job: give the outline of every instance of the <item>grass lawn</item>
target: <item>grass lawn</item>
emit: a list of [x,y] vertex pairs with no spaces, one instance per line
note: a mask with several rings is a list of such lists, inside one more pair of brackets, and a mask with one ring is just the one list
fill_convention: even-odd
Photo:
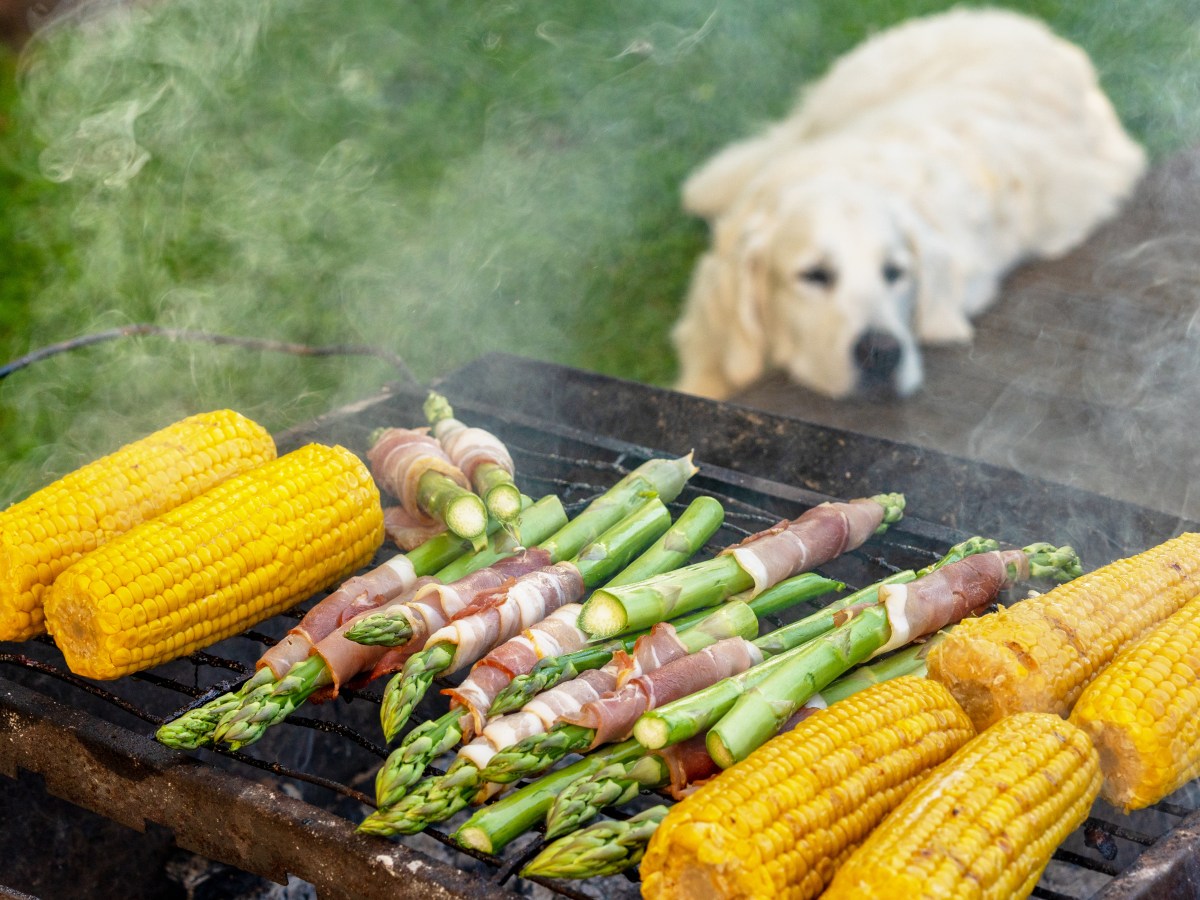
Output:
[[[398,351],[422,378],[431,378],[490,350],[504,350],[658,384],[669,384],[676,366],[667,338],[706,230],[678,209],[678,186],[688,171],[720,146],[786,111],[800,84],[871,32],[905,18],[950,6],[942,1],[710,3],[632,0],[615,3],[330,3],[323,0],[165,0],[152,7],[57,31],[0,70],[0,357],[130,321],[313,343],[362,342]],[[278,430],[377,389],[395,373],[375,360],[297,358],[145,338],[102,345],[37,364],[0,381],[0,501],[6,502],[123,441],[200,407],[233,406]],[[1090,51],[1124,120],[1157,158],[1196,140],[1200,118],[1200,37],[1191,0],[1046,1],[1008,4],[1037,14]]]

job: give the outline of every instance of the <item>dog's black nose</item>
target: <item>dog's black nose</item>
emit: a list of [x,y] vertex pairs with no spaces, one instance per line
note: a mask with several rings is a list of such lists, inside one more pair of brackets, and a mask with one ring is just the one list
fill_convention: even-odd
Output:
[[863,333],[856,344],[854,350],[855,361],[861,372],[875,379],[885,379],[895,371],[901,360],[902,348],[896,337],[888,332],[872,329]]

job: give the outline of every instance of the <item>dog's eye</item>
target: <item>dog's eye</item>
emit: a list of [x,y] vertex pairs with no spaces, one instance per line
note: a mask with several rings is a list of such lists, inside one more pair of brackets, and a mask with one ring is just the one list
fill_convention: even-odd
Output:
[[882,275],[886,283],[893,284],[900,280],[905,274],[905,270],[898,264],[891,262],[887,262],[882,269]]
[[800,271],[797,276],[799,280],[807,283],[823,287],[828,287],[833,284],[835,277],[831,269],[824,266],[819,265],[808,269]]

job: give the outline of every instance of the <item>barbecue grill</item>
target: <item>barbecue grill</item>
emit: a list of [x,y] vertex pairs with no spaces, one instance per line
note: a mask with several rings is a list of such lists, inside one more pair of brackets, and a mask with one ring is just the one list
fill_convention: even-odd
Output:
[[[263,646],[283,635],[302,608],[191,657],[117,682],[98,684],[69,675],[51,641],[0,646],[0,772],[12,778],[22,771],[39,775],[50,793],[140,831],[166,827],[178,846],[283,883],[289,873],[314,884],[322,897],[508,897],[528,886],[516,873],[541,843],[538,835],[527,836],[496,858],[457,849],[448,838],[459,818],[398,844],[356,834],[353,827],[369,808],[370,779],[386,754],[377,727],[379,688],[346,693],[346,700],[305,708],[245,752],[176,753],[152,741],[156,724],[225,690],[249,671]],[[438,384],[463,419],[493,430],[510,445],[523,489],[530,495],[559,494],[570,513],[648,457],[694,452],[701,469],[672,507],[676,513],[699,493],[715,496],[727,506],[726,523],[704,551],[708,553],[825,500],[901,490],[908,497],[908,514],[899,524],[821,570],[858,588],[902,568],[923,566],[969,534],[984,534],[1018,546],[1040,539],[1077,547],[1088,569],[1150,546],[1194,525],[1154,511],[930,451],[559,367],[497,354],[461,368]],[[1200,896],[1200,790],[1191,785],[1151,809],[1126,816],[1098,801],[1087,823],[1060,848],[1034,894],[1043,898],[1182,898]],[[423,392],[399,385],[278,437],[281,452],[315,439],[363,451],[373,427],[417,423]],[[620,876],[579,883],[542,881],[541,888],[569,897],[636,897],[636,883]],[[413,720],[444,713],[444,698],[431,696]]]

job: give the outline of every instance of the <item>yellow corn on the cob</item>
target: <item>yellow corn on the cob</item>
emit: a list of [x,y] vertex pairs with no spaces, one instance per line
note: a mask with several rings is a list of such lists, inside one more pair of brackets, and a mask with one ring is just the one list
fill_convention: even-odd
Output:
[[72,671],[91,678],[114,678],[167,661],[236,633],[291,606],[321,588],[341,580],[369,561],[384,537],[378,489],[363,463],[347,449],[312,444],[225,482],[197,498],[135,528],[79,560],[59,576],[45,598],[46,623]]
[[867,689],[805,719],[791,731],[778,736],[674,806],[651,840],[640,868],[645,898],[752,897],[810,898],[818,895],[842,860],[927,773],[975,735],[969,720],[941,684],[917,677],[901,677]]
[[1099,752],[1104,781],[1102,793],[1107,801],[1128,811],[1154,804],[1200,774],[1200,600],[1194,600],[1123,652],[1087,686],[1073,709],[1069,720],[1088,733]]
[[114,536],[186,502],[229,477],[276,458],[273,440],[265,429],[233,411],[225,410],[191,416],[122,448],[63,477],[0,513],[0,640],[23,640],[44,632],[42,603],[44,591],[67,566]]
[[1099,760],[1086,734],[1053,713],[1019,713],[1001,720],[964,746],[918,785],[839,869],[824,898],[830,900],[868,900],[872,898],[1009,900],[1029,896],[1056,847],[1085,819],[1100,788]]
[[946,684],[980,730],[1016,711],[1053,712],[1065,717],[1087,683],[1126,646],[1172,614],[1200,591],[1200,534],[1184,534],[1136,556],[1111,563],[1040,596],[1022,600],[994,614],[964,621],[928,655],[928,675]]

